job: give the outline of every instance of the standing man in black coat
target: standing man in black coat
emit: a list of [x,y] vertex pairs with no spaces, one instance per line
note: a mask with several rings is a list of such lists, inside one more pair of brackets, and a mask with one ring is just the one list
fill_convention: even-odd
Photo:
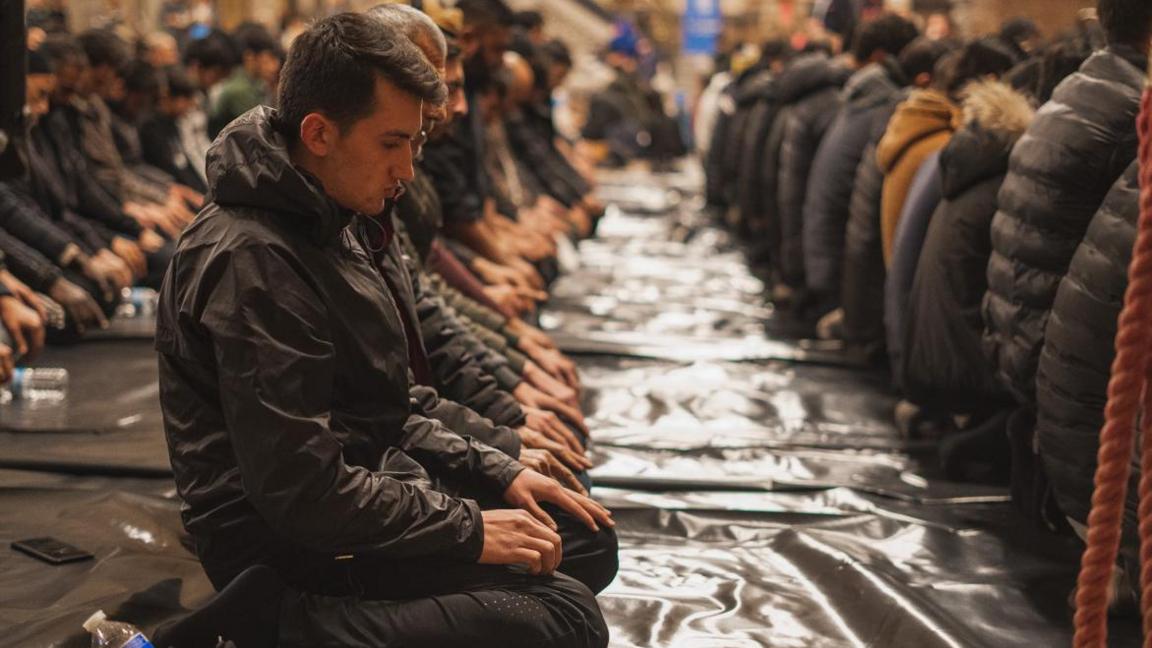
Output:
[[183,236],[161,293],[156,334],[165,429],[186,525],[210,580],[220,588],[253,564],[269,565],[295,590],[283,601],[279,645],[348,645],[356,637],[415,646],[557,645],[578,648],[607,645],[607,629],[589,586],[556,571],[568,563],[602,558],[567,554],[560,546],[564,512],[598,533],[612,522],[606,510],[495,450],[423,416],[412,386],[411,350],[400,311],[361,236],[353,236],[348,223],[376,215],[412,174],[413,143],[421,131],[422,101],[442,101],[445,92],[435,70],[411,42],[370,17],[340,13],[317,23],[296,40],[283,72],[278,111],[259,107],[234,122],[218,138],[209,157],[209,203]]

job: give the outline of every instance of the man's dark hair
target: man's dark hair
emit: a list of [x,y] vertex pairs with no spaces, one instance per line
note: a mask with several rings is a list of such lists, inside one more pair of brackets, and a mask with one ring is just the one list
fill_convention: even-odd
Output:
[[147,62],[142,60],[133,60],[122,69],[122,75],[125,90],[133,93],[146,94],[153,98],[157,97],[165,82],[164,78],[157,69]]
[[878,51],[882,51],[891,56],[898,56],[906,46],[919,36],[919,32],[915,25],[906,19],[894,14],[885,14],[865,24],[860,28],[853,48],[853,52],[857,60],[863,63],[873,56]]
[[538,11],[530,10],[516,11],[513,18],[515,26],[529,31],[535,29],[544,27],[544,16]]
[[570,50],[565,43],[558,39],[552,39],[545,43],[541,47],[542,53],[549,58],[552,64],[560,65],[566,67],[572,67],[573,63]]
[[234,48],[227,35],[217,31],[209,34],[203,38],[191,41],[186,48],[183,59],[186,66],[194,63],[203,68],[220,68],[227,69],[233,67],[236,63],[236,56]]
[[404,36],[371,17],[354,13],[341,13],[319,21],[295,39],[282,71],[278,97],[279,112],[276,122],[277,129],[292,141],[298,137],[300,124],[309,113],[320,112],[345,129],[374,110],[376,80],[382,77],[423,101],[442,103],[446,97],[446,89],[438,74],[421,51]]
[[87,65],[87,58],[84,50],[80,45],[76,38],[66,33],[55,33],[48,36],[42,44],[38,51],[44,55],[55,68],[63,64],[78,62]]
[[1023,17],[1016,17],[1003,22],[999,33],[1001,38],[1014,43],[1018,44],[1028,39],[1039,35],[1039,29],[1031,19]]
[[497,26],[510,27],[515,24],[515,13],[501,0],[458,0],[456,7],[462,11],[464,24],[474,27],[490,27]]
[[800,51],[799,54],[808,54],[821,53],[831,56],[833,52],[832,42],[822,39],[814,39],[808,41]]
[[1152,3],[1147,0],[1098,0],[1097,11],[1100,23],[1104,30],[1109,44],[1146,45],[1152,36]]
[[764,42],[761,46],[760,62],[764,67],[774,62],[786,62],[793,54],[793,50],[790,43],[786,39],[780,38],[775,38]]
[[105,66],[120,70],[128,64],[131,59],[131,53],[129,45],[112,31],[101,29],[91,29],[79,34],[78,41],[88,58],[89,64],[93,67],[100,67]]
[[196,96],[196,86],[186,74],[185,72],[178,67],[174,66],[165,70],[165,79],[167,88],[168,96],[175,98],[191,98]]
[[1019,62],[1020,58],[996,37],[985,37],[967,43],[961,50],[955,66],[953,77],[944,87],[950,94],[954,94],[969,82],[989,75],[1002,76]]
[[235,43],[236,50],[242,54],[247,53],[259,54],[265,52],[280,53],[280,45],[264,25],[252,22],[244,22],[233,31],[233,39]]
[[1005,80],[1015,88],[1031,96],[1036,104],[1043,104],[1049,100],[1056,86],[1068,76],[1077,71],[1081,65],[1092,53],[1096,48],[1091,36],[1080,33],[1072,33],[1059,38],[1040,51],[1037,56],[1016,66],[1005,75]]
[[957,48],[957,44],[953,41],[943,40],[936,40],[920,37],[915,40],[903,49],[898,56],[898,61],[901,69],[910,82],[921,74],[934,72],[937,63],[941,58]]

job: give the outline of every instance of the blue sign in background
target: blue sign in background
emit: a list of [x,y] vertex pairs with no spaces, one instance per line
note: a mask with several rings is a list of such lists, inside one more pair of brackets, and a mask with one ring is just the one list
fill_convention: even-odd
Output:
[[720,0],[685,0],[685,9],[682,20],[682,32],[683,38],[682,51],[687,54],[714,54],[717,46],[717,38],[721,31],[722,25],[722,17],[720,9]]

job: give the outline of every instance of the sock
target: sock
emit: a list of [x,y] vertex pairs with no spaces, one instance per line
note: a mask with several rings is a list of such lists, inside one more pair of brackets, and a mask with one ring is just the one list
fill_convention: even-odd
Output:
[[215,648],[219,637],[234,643],[239,648],[269,648],[275,646],[278,638],[279,611],[285,585],[273,569],[262,564],[246,569],[205,605],[181,619],[163,625],[156,631],[153,641],[156,648]]

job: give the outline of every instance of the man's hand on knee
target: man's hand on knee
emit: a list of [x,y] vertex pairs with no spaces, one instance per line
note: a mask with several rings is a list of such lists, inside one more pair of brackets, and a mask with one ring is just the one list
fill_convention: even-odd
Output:
[[557,506],[585,524],[590,530],[599,531],[599,523],[611,527],[616,526],[609,511],[594,500],[566,489],[555,480],[531,470],[524,470],[518,475],[504,492],[504,498],[507,503],[529,512],[533,517],[554,529],[558,528],[554,520],[541,508],[540,503],[546,502]]
[[562,560],[561,537],[553,530],[524,510],[504,509],[482,511],[483,529],[483,546],[479,563],[498,565],[527,565],[532,574],[545,575],[553,573]]

